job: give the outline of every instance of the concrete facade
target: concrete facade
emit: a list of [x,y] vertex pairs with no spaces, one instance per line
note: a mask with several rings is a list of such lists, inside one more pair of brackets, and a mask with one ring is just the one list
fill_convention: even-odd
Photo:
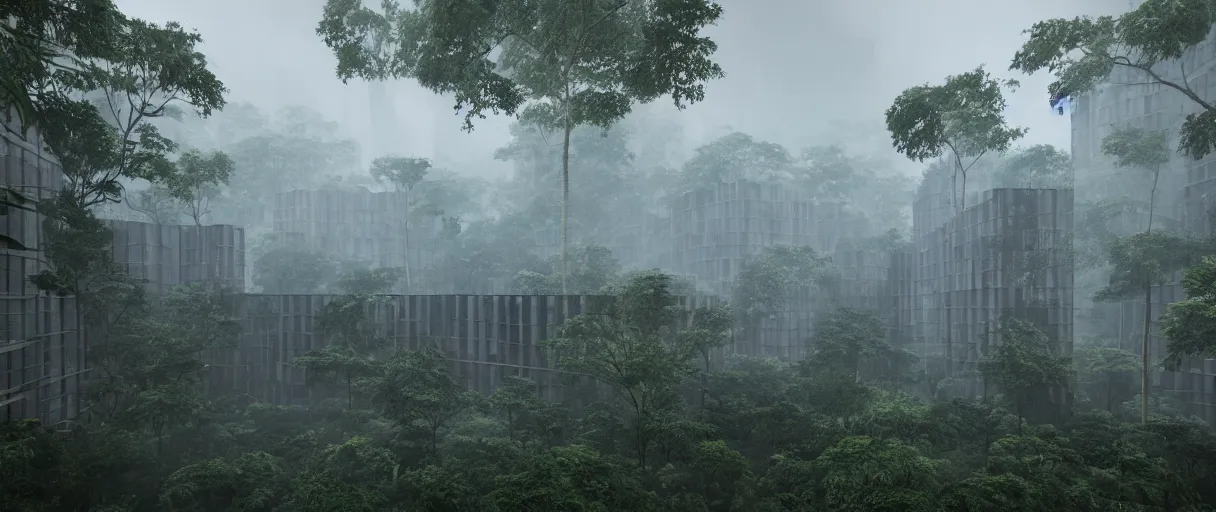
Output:
[[[273,234],[298,233],[304,249],[339,260],[365,263],[375,267],[403,268],[407,261],[406,218],[404,194],[395,192],[374,192],[362,187],[340,189],[298,190],[276,195],[273,228]],[[409,222],[409,263],[412,273],[421,272],[442,256],[435,244],[442,223],[438,217],[416,215]]]
[[[593,311],[610,297],[594,296],[451,295],[390,295],[371,307],[367,317],[376,327],[376,333],[394,349],[436,348],[445,354],[451,363],[455,380],[469,388],[491,394],[509,375],[533,379],[541,395],[554,400],[563,399],[563,389],[571,385],[567,375],[557,370],[551,357],[540,343],[556,334],[558,328],[567,318]],[[208,387],[212,393],[241,395],[264,403],[306,405],[323,396],[309,386],[306,371],[291,364],[294,358],[330,343],[316,329],[316,316],[334,295],[272,295],[248,294],[233,296],[232,311],[243,320],[243,335],[236,349],[209,355]],[[688,309],[716,304],[716,299],[704,297],[684,297],[681,304]],[[736,350],[730,345],[712,356],[715,361],[723,354]]]
[[[978,192],[979,201],[943,223],[939,207],[943,194],[921,189],[914,212],[914,265],[912,289],[915,297],[910,320],[898,320],[912,326],[912,345],[924,361],[940,357],[945,364],[943,369],[947,377],[971,375],[1000,338],[994,333],[1000,318],[1007,316],[1029,321],[1045,333],[1058,355],[1071,356],[1073,339],[1073,276],[1071,256],[1067,244],[1072,234],[1072,190],[1038,189],[996,189]],[[908,314],[896,307],[894,315],[898,319]],[[897,281],[892,286],[907,289],[908,284]],[[901,267],[899,273],[909,272]]]
[[108,224],[113,233],[113,257],[115,262],[125,267],[129,275],[145,281],[149,291],[158,294],[178,285],[195,282],[218,282],[230,290],[243,291],[245,283],[245,236],[243,228],[227,225],[198,226],[188,225],[160,225],[142,222],[110,220]]
[[[1187,115],[1201,112],[1201,107],[1178,91],[1164,86],[1149,84],[1142,71],[1117,69],[1110,79],[1091,93],[1077,97],[1072,115],[1072,150],[1077,179],[1078,200],[1087,202],[1124,197],[1147,201],[1150,176],[1127,176],[1132,170],[1115,168],[1101,150],[1102,139],[1120,127],[1134,127],[1165,132],[1173,144],[1177,143],[1176,133]],[[1161,173],[1154,211],[1154,226],[1198,236],[1213,235],[1213,209],[1216,204],[1216,154],[1197,160],[1176,154]],[[1216,360],[1196,360],[1185,361],[1179,372],[1154,372],[1152,379],[1156,392],[1177,398],[1187,412],[1216,423]],[[1078,302],[1086,321],[1084,333],[1092,337],[1117,340],[1122,347],[1137,353],[1141,351],[1145,305],[1142,300],[1127,300],[1112,304],[1093,303],[1089,298],[1095,290],[1084,290]],[[1159,64],[1154,71],[1167,80],[1182,82],[1182,69],[1186,70],[1186,83],[1201,97],[1209,101],[1216,99],[1216,35],[1216,31],[1178,61]],[[1155,359],[1163,354],[1166,341],[1159,336],[1156,319],[1167,310],[1169,304],[1185,298],[1176,278],[1168,284],[1154,288],[1151,307],[1150,352]],[[1116,230],[1122,235],[1142,231],[1147,224],[1144,213],[1115,220]]]
[[742,269],[747,258],[759,254],[766,246],[810,246],[822,254],[832,254],[838,242],[848,234],[848,226],[842,224],[841,205],[818,203],[784,185],[738,180],[684,194],[672,208],[671,214],[674,271],[696,276],[716,293],[729,296],[732,282]]
[[46,217],[38,212],[39,204],[52,198],[63,185],[63,175],[57,162],[48,153],[36,129],[23,130],[14,112],[10,110],[0,113],[0,185],[13,189],[30,200],[29,209],[10,208],[0,221],[0,288],[0,397],[0,421],[37,417],[46,425],[63,426],[76,419],[84,407],[83,386],[89,367],[86,356],[87,342],[80,328],[80,315],[73,297],[51,297],[41,293],[28,281],[30,276],[49,269],[42,251],[43,246],[42,224]]

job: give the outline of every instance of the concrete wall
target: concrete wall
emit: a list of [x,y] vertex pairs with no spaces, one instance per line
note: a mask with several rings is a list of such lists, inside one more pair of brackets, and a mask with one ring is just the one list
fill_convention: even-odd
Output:
[[[405,217],[405,194],[395,192],[372,192],[364,187],[349,189],[298,190],[276,195],[273,228],[273,233],[298,233],[302,235],[305,249],[338,259],[364,262],[376,267],[405,267],[406,260]],[[431,244],[441,226],[440,219],[432,217],[415,217],[409,221],[409,262],[413,272],[419,272],[440,257]]]
[[896,345],[911,350],[915,349],[916,318],[918,313],[916,289],[917,253],[911,244],[893,249],[889,256],[890,262],[888,269],[887,286],[891,307],[889,315],[892,340]]
[[[1085,199],[1095,195],[1119,197],[1133,192],[1119,187],[1126,182],[1126,176],[1116,180],[1105,179],[1110,175],[1130,172],[1114,168],[1101,149],[1101,140],[1117,128],[1130,126],[1150,130],[1161,130],[1174,137],[1187,114],[1201,112],[1200,107],[1177,91],[1164,86],[1147,84],[1143,72],[1117,69],[1108,82],[1098,87],[1094,92],[1078,97],[1072,115],[1072,148],[1080,198]],[[1163,174],[1159,199],[1165,207],[1157,214],[1177,218],[1190,226],[1207,222],[1207,210],[1213,202],[1204,196],[1203,188],[1208,180],[1216,155],[1209,155],[1198,161],[1178,155]],[[1187,53],[1182,62],[1161,63],[1155,70],[1167,79],[1180,80],[1181,63],[1186,65],[1188,84],[1202,97],[1209,100],[1216,98],[1216,31],[1205,41]],[[1185,192],[1190,187],[1201,187],[1190,193]],[[1186,213],[1194,209],[1198,215]]]
[[765,247],[782,245],[793,246],[809,246],[822,253],[831,254],[839,240],[848,234],[848,226],[841,225],[840,205],[818,204],[785,186],[740,180],[721,184],[709,189],[686,193],[672,209],[672,237],[675,245],[672,262],[679,267],[670,270],[697,276],[718,293],[728,297],[732,281],[741,270],[747,258],[760,253]]
[[[1078,199],[1090,200],[1126,196],[1147,201],[1148,186],[1126,187],[1128,170],[1116,169],[1101,151],[1101,140],[1116,128],[1128,126],[1164,131],[1173,138],[1187,115],[1201,111],[1200,107],[1177,91],[1160,85],[1147,85],[1142,72],[1119,69],[1095,92],[1078,97],[1072,117],[1072,150],[1077,176]],[[1163,171],[1158,193],[1155,226],[1162,226],[1199,236],[1213,235],[1212,213],[1216,202],[1216,155],[1208,155],[1198,161],[1178,154]],[[1186,360],[1180,372],[1155,372],[1152,378],[1157,392],[1178,398],[1186,411],[1216,423],[1216,360]],[[1123,348],[1140,353],[1145,307],[1143,301],[1130,300],[1112,304],[1095,304],[1079,296],[1082,315],[1089,320],[1086,334],[1119,341]],[[1159,64],[1155,71],[1169,80],[1180,80],[1182,66],[1187,70],[1187,82],[1197,94],[1209,101],[1216,99],[1216,31],[1208,39],[1191,50],[1180,61]],[[1159,337],[1156,319],[1167,310],[1169,304],[1185,298],[1176,278],[1153,291],[1150,333],[1150,352],[1156,359],[1163,354],[1167,341]],[[1142,230],[1145,223],[1142,215],[1123,220],[1119,232],[1126,234]]]
[[1044,189],[996,189],[982,193],[980,201],[946,224],[933,229],[915,229],[916,271],[914,278],[917,298],[913,313],[914,340],[923,358],[941,354],[948,363],[946,375],[962,375],[975,370],[993,344],[1000,342],[994,331],[998,320],[1006,315],[1030,321],[1046,334],[1060,355],[1072,355],[1072,306],[1073,278],[1071,256],[1065,245],[1072,232],[1072,191]]
[[219,282],[229,289],[243,292],[245,281],[245,233],[243,228],[226,225],[199,226],[187,225],[160,225],[143,222],[111,220],[107,223],[114,233],[113,256],[115,262],[125,266],[131,276],[146,280],[149,291],[160,294],[176,285],[194,282]]
[[[456,379],[471,389],[490,394],[509,376],[519,376],[535,380],[543,397],[559,399],[565,383],[539,342],[553,336],[566,319],[592,310],[609,298],[592,296],[450,295],[391,295],[368,316],[377,326],[377,332],[395,349],[435,348],[444,352],[452,364]],[[208,355],[210,392],[244,395],[257,401],[280,404],[305,404],[315,398],[316,390],[309,387],[305,370],[292,365],[293,358],[327,345],[329,341],[315,331],[315,317],[334,296],[320,295],[275,295],[245,294],[232,297],[232,310],[243,322],[243,335],[237,348]],[[683,298],[683,306],[694,307],[716,303],[713,298]],[[736,350],[730,346],[723,353]]]
[[894,295],[891,286],[891,253],[889,249],[865,249],[838,249],[831,258],[839,274],[839,306],[882,313],[888,316],[894,311]]
[[[42,296],[27,278],[49,268],[43,255],[42,213],[31,211],[12,208],[0,219],[0,235],[13,239],[28,251],[0,239],[0,348],[0,421],[24,418],[38,418],[48,425],[58,424],[75,419],[80,413],[83,402],[82,383],[88,370],[86,359],[87,343],[79,327],[79,317],[74,298]],[[37,202],[49,200],[63,185],[63,175],[57,163],[47,152],[37,131],[33,129],[23,131],[14,111],[0,112],[0,120],[4,125],[0,131],[0,183]]]

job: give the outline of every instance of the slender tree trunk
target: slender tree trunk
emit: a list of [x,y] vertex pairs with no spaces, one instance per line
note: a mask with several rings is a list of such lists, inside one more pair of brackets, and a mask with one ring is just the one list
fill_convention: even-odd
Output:
[[[957,215],[960,211],[959,204],[957,196],[958,195],[957,184],[957,176],[958,172],[956,171],[952,176],[950,185],[952,197],[951,198],[951,206],[953,210],[954,215]],[[959,164],[959,169],[961,169],[961,164]]]
[[572,126],[567,106],[564,124],[561,179],[562,183],[561,239],[561,270],[562,294],[567,296],[569,271],[568,260],[568,224],[570,196],[569,181],[569,161]]
[[961,213],[965,210],[966,204],[967,177],[966,170],[961,170],[961,177],[962,175],[960,194],[960,204],[959,213]]
[[[1142,399],[1141,416],[1142,423],[1147,423],[1149,414],[1150,371],[1150,331],[1152,320],[1152,306],[1151,302],[1152,286],[1152,276],[1145,276],[1145,298],[1142,349],[1142,376],[1141,395]],[[1150,192],[1149,213],[1145,234],[1151,234],[1155,205],[1155,193],[1158,183],[1160,172],[1159,165],[1154,172],[1153,186]]]

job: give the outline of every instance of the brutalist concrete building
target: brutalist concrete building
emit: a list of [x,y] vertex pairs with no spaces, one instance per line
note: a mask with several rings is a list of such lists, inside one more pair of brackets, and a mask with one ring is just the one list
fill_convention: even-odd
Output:
[[[340,260],[361,262],[376,267],[403,268],[406,263],[406,202],[403,194],[395,192],[373,192],[363,187],[298,190],[277,195],[275,201],[273,233],[298,233],[304,249]],[[413,273],[418,273],[433,263],[441,254],[433,243],[441,224],[438,217],[416,215],[409,222],[409,264]]]
[[843,224],[840,205],[820,204],[782,184],[738,180],[687,193],[672,207],[672,233],[675,245],[672,260],[678,272],[695,275],[719,294],[729,297],[731,284],[748,257],[758,254],[767,246],[810,246],[822,254],[831,254],[841,238],[848,234],[848,226]]
[[[950,204],[962,195],[950,191],[954,183],[945,167],[935,172],[929,173],[918,192],[914,206],[913,249],[915,253],[912,292],[915,296],[910,318],[898,322],[914,326],[911,348],[925,360],[943,360],[945,375],[963,378],[973,374],[992,346],[1000,342],[995,330],[1001,317],[1012,317],[1030,321],[1045,333],[1059,355],[1072,355],[1073,269],[1068,243],[1073,231],[1073,191],[1066,189],[997,189],[968,191],[968,207],[954,216]],[[906,264],[896,266],[896,276],[905,269]],[[903,259],[897,254],[893,257],[897,265]],[[898,288],[899,279],[891,283]]]
[[227,225],[200,226],[156,224],[143,222],[111,220],[107,223],[113,232],[113,257],[115,262],[125,267],[129,275],[145,281],[148,290],[156,295],[178,285],[196,282],[219,283],[229,290],[243,291],[245,282],[245,234],[243,228]]
[[[1125,197],[1146,202],[1151,177],[1130,175],[1136,170],[1116,169],[1100,150],[1103,138],[1118,128],[1132,127],[1164,131],[1175,145],[1177,131],[1187,115],[1201,111],[1201,106],[1174,89],[1151,83],[1139,70],[1117,69],[1114,74],[1094,91],[1076,98],[1072,119],[1072,148],[1080,202]],[[1213,232],[1212,215],[1216,197],[1216,154],[1196,160],[1177,154],[1162,172],[1158,188],[1153,226],[1179,231],[1198,236],[1210,236]],[[1198,360],[1186,361],[1179,372],[1161,372],[1154,375],[1154,384],[1161,391],[1182,401],[1187,412],[1216,421],[1216,361]],[[1119,339],[1124,347],[1138,353],[1143,333],[1144,305],[1142,300],[1128,300],[1113,304],[1092,303],[1089,299],[1094,290],[1084,290],[1079,297],[1079,304],[1094,321],[1085,326],[1085,335]],[[1186,70],[1186,83],[1200,96],[1210,101],[1216,98],[1216,37],[1215,33],[1190,51],[1179,61],[1159,64],[1154,71],[1168,80],[1182,82],[1182,69]],[[1171,303],[1185,298],[1175,278],[1170,284],[1153,289],[1150,335],[1150,353],[1156,357],[1164,353],[1164,341],[1159,335],[1156,320]],[[1144,214],[1119,219],[1117,230],[1121,236],[1141,231],[1148,225]],[[1144,185],[1128,185],[1137,179]]]
[[695,276],[708,292],[730,298],[735,280],[750,259],[771,246],[811,247],[821,256],[831,256],[840,278],[836,290],[801,289],[792,291],[784,300],[782,309],[746,329],[747,346],[739,349],[741,353],[790,359],[800,359],[813,332],[814,318],[818,313],[840,307],[873,310],[885,317],[891,314],[892,306],[888,288],[890,258],[885,250],[848,247],[842,241],[856,238],[863,232],[860,217],[847,215],[843,204],[820,202],[786,184],[736,179],[685,193],[673,202],[669,219],[672,248],[668,269],[679,274]]
[[63,175],[57,162],[48,153],[36,129],[23,130],[14,111],[0,112],[0,121],[5,125],[0,132],[0,184],[30,200],[20,208],[10,208],[0,218],[0,313],[4,314],[0,320],[0,422],[25,418],[38,418],[46,425],[64,425],[78,417],[84,405],[83,386],[89,369],[86,358],[87,342],[80,328],[80,317],[74,298],[50,296],[39,292],[27,277],[49,269],[43,253],[43,215],[38,212],[39,204],[52,198],[63,186]]

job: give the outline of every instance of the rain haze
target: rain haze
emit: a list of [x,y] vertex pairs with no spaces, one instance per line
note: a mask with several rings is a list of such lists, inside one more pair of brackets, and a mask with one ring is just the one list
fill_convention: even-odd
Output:
[[[831,510],[904,512],[1210,510],[1216,497],[1216,0],[0,0],[0,363],[0,512],[429,512],[773,512]],[[399,78],[341,83],[345,75]]]
[[[890,144],[881,123],[883,112],[902,89],[923,83],[938,83],[947,75],[968,71],[981,64],[998,77],[1019,79],[1023,87],[1009,97],[1008,121],[1030,129],[1023,143],[1070,147],[1068,118],[1053,116],[1047,102],[1048,75],[1026,77],[1006,69],[1014,52],[1026,38],[1021,32],[1042,18],[1106,14],[1127,9],[1122,0],[1085,0],[1001,2],[938,0],[907,2],[877,0],[777,1],[726,0],[722,20],[708,32],[720,46],[716,58],[728,76],[708,84],[706,100],[679,113],[664,100],[640,109],[672,117],[683,127],[685,152],[732,131],[742,131],[760,139],[794,147],[815,144],[859,145],[870,151]],[[337,121],[365,148],[364,159],[376,154],[398,153],[426,157],[468,172],[477,170],[500,177],[510,166],[492,159],[493,152],[507,142],[510,116],[491,116],[478,122],[473,133],[462,132],[451,102],[404,79],[384,86],[397,114],[400,132],[390,137],[372,134],[368,84],[355,79],[344,85],[334,74],[335,58],[315,32],[324,2],[320,0],[217,0],[206,2],[183,0],[117,0],[118,7],[131,15],[157,22],[176,21],[204,36],[203,50],[219,78],[231,89],[230,100],[248,102],[268,111],[291,105],[306,105]],[[841,126],[850,127],[848,140],[838,140]]]

